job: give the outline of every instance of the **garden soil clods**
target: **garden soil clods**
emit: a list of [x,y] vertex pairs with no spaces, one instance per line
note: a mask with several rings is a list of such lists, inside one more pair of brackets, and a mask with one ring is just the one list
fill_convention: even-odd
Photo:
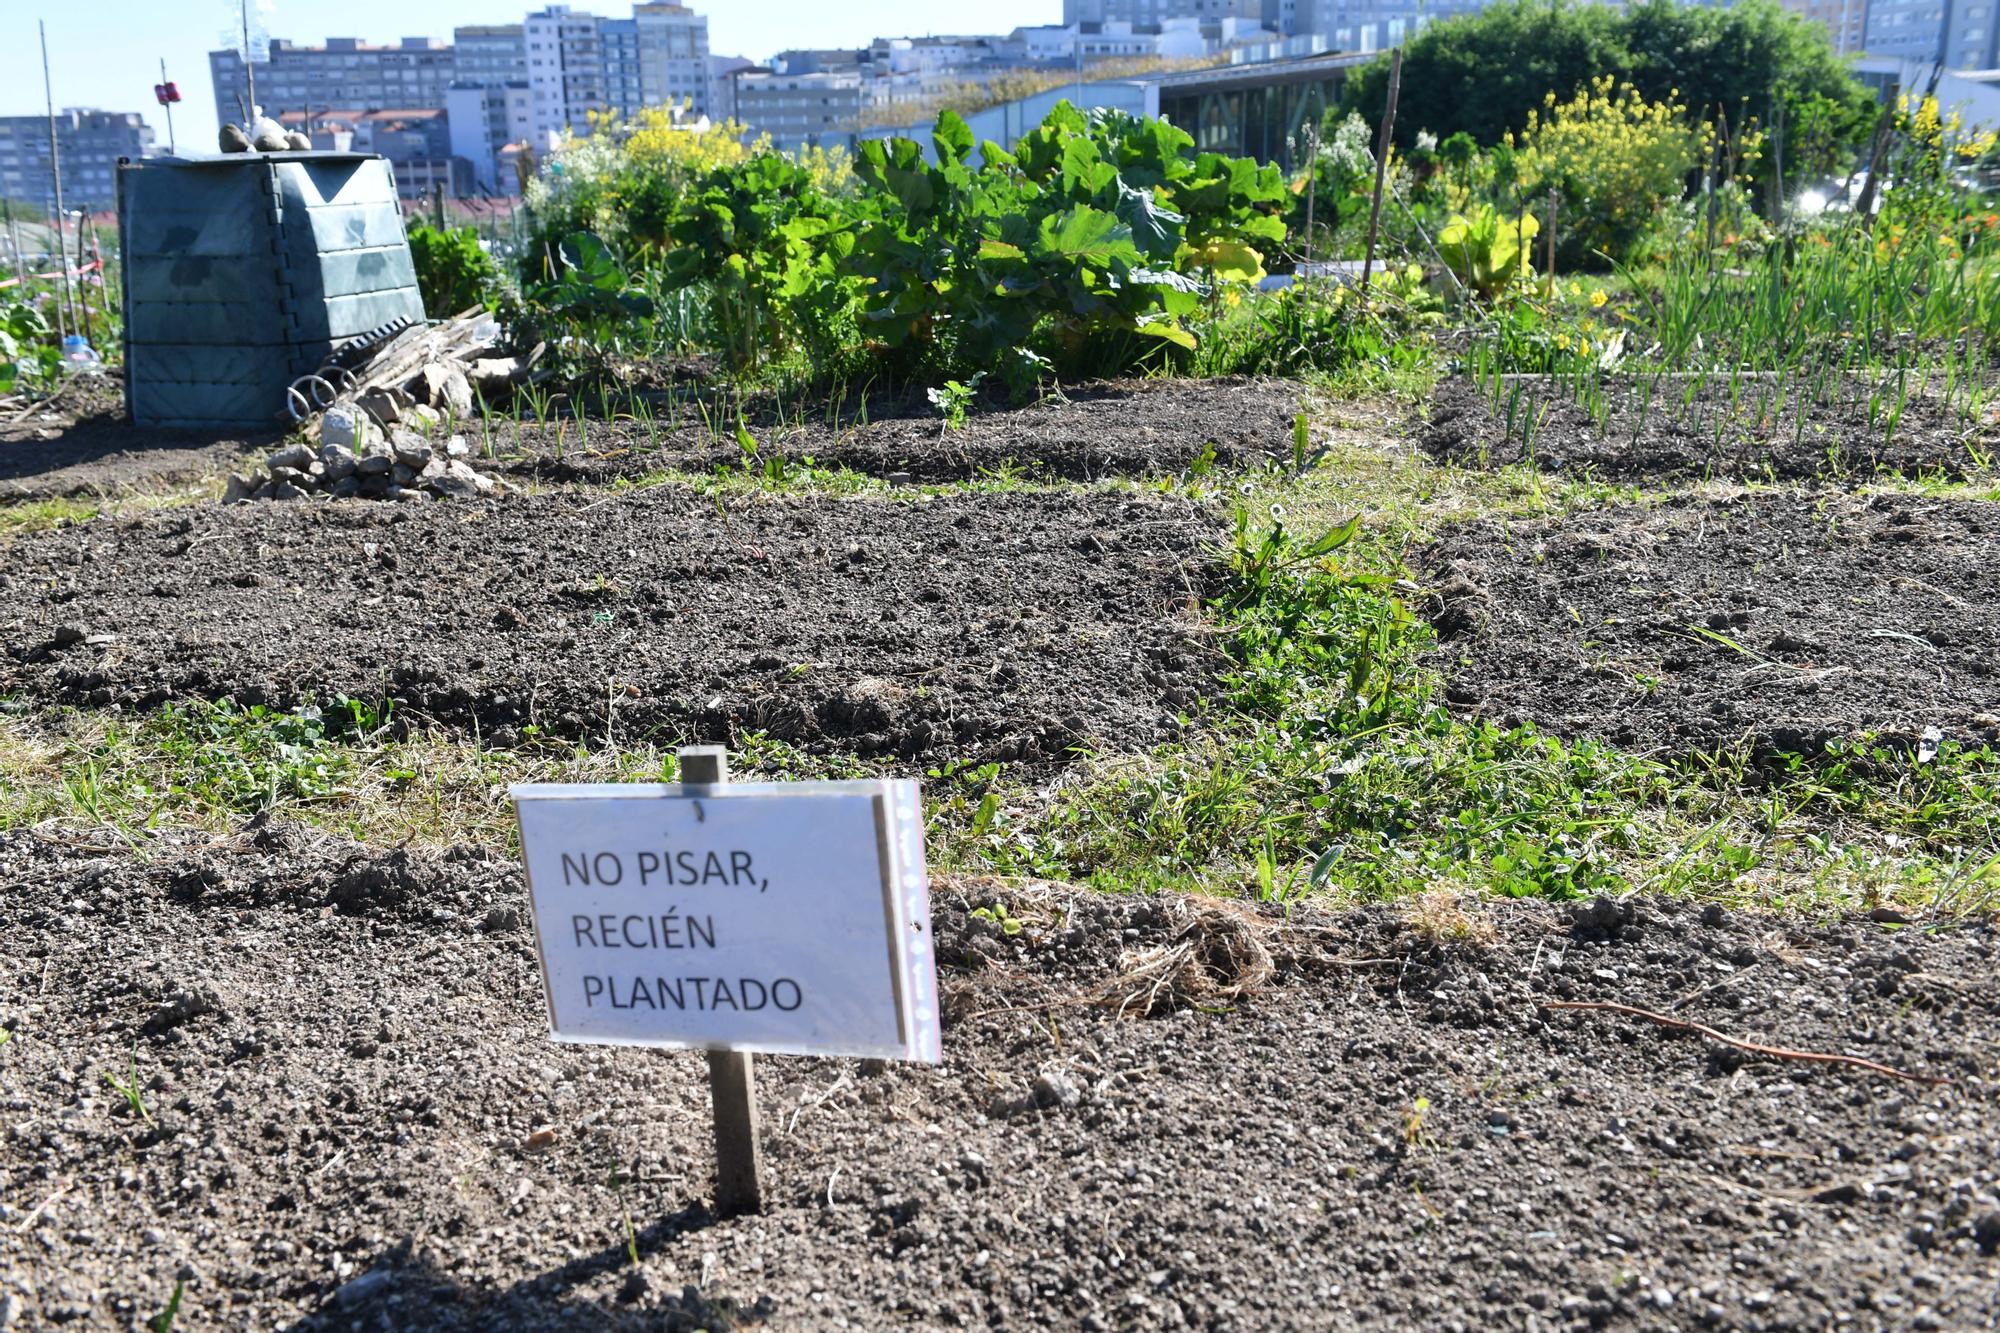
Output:
[[0,578],[0,688],[45,702],[138,708],[196,699],[289,707],[346,695],[505,746],[529,732],[596,741],[690,734],[725,743],[755,731],[813,752],[894,757],[915,768],[955,758],[1051,762],[1086,744],[1141,751],[1174,735],[1180,711],[1195,706],[1220,659],[1199,626],[1215,520],[1189,500],[1112,491],[922,496],[887,502],[719,496],[660,487],[627,495],[554,494],[480,504],[219,506],[88,523],[19,539]]
[[[342,1329],[881,1327],[1624,1329],[1989,1328],[2000,1315],[1997,944],[1989,928],[1894,931],[1864,920],[1812,926],[1657,900],[1268,912],[1179,897],[1122,898],[1013,883],[941,882],[935,918],[946,1006],[945,1065],[868,1075],[856,1062],[760,1059],[768,1212],[724,1221],[710,1211],[711,1138],[700,1056],[550,1044],[519,872],[496,854],[366,850],[313,830],[268,823],[228,837],[0,834],[1,1021],[15,1036],[0,1049],[0,1308],[20,1329],[140,1327],[186,1282],[178,1327]],[[1783,1047],[1869,1057],[1949,1084],[1747,1054],[1617,1013],[1548,1011],[1549,999],[1626,1002]],[[970,914],[1001,902],[1017,931]]]
[[1746,745],[1756,753],[1816,753],[1829,742],[1875,732],[1915,749],[1927,733],[1968,744],[2000,740],[2000,503],[1891,494],[1866,497],[1779,492],[1684,498],[1529,522],[1485,520],[1452,531],[1424,553],[1440,644],[1436,657],[1453,704],[1511,724],[1529,719],[1564,736],[1594,736],[1639,750],[1665,752]]

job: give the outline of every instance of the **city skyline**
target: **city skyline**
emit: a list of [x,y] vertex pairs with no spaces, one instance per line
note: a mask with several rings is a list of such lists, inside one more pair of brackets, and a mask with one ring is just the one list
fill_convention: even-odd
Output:
[[[173,109],[173,132],[188,150],[212,152],[217,131],[207,54],[219,47],[235,6],[222,0],[197,0],[168,8],[146,0],[86,0],[38,14],[23,7],[0,22],[0,87],[9,89],[0,117],[43,113],[41,54],[35,22],[46,20],[55,106],[141,113],[154,128],[162,152],[169,141],[167,116],[152,98],[162,56],[185,99]],[[712,51],[764,62],[785,47],[858,47],[879,36],[919,36],[958,29],[937,27],[938,7],[915,0],[871,0],[855,6],[829,6],[809,0],[767,0],[730,4],[687,1],[709,19]],[[437,0],[424,6],[421,24],[410,23],[410,6],[386,0],[353,0],[337,5],[316,0],[275,0],[262,14],[269,35],[307,45],[343,35],[386,44],[413,36],[449,43],[454,26],[517,22],[542,5],[509,0]],[[1063,0],[997,0],[980,8],[981,24],[998,30],[1061,21]],[[631,12],[629,0],[594,4],[570,0],[577,11],[611,15]]]

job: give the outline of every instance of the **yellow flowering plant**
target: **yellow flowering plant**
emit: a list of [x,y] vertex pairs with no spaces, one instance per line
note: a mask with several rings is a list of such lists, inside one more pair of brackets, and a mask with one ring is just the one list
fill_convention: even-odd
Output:
[[1935,96],[1906,95],[1896,108],[1895,127],[1899,133],[1899,148],[1883,173],[1895,185],[1881,194],[1881,225],[1876,230],[1877,245],[1885,255],[1908,244],[1935,245],[1953,260],[1982,238],[1968,222],[1964,186],[1960,178],[1967,165],[1995,151],[1995,133],[1969,129],[1958,111],[1943,112]]
[[1679,198],[1706,145],[1702,128],[1689,122],[1686,108],[1676,102],[1648,102],[1630,83],[1619,84],[1606,75],[1565,102],[1550,92],[1539,110],[1531,110],[1523,133],[1508,136],[1523,194],[1532,200],[1554,188],[1560,197],[1558,252],[1566,268],[1603,262],[1599,255],[1621,256],[1667,204]]

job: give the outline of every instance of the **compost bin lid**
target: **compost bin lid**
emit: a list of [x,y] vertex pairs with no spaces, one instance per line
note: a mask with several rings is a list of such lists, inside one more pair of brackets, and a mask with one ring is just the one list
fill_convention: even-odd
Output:
[[286,150],[274,152],[252,152],[191,156],[157,155],[136,159],[120,159],[121,167],[147,167],[160,166],[205,168],[224,167],[253,162],[305,162],[338,164],[382,160],[382,154],[331,150]]

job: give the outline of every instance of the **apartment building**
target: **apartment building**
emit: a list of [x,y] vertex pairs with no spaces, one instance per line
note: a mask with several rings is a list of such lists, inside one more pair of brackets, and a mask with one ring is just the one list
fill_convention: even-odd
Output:
[[1996,19],[1995,0],[1866,0],[1865,49],[1868,55],[1937,62],[1952,70],[1984,70],[2000,67],[2000,20]]
[[633,21],[637,29],[638,88],[644,105],[685,105],[693,116],[716,115],[716,86],[712,69],[707,17],[680,3],[642,3],[634,6]]
[[1865,47],[1868,0],[1779,0],[1784,9],[1825,27],[1836,52],[1844,55],[1859,54]]
[[694,115],[708,114],[717,95],[711,66],[706,16],[681,3],[644,3],[635,5],[629,18],[604,18],[555,4],[525,21],[527,70],[537,143],[566,131],[586,133],[592,111],[628,116],[647,106],[685,106]]
[[743,73],[735,78],[737,116],[755,133],[769,134],[775,146],[786,152],[847,143],[853,127],[859,122],[866,101],[860,73],[836,71],[815,73]]
[[[73,107],[56,115],[56,140],[61,166],[65,207],[105,211],[116,207],[116,166],[120,157],[137,159],[151,154],[156,136],[142,115]],[[0,117],[0,196],[54,209],[54,180],[50,162],[49,119],[46,115]]]
[[462,25],[454,30],[455,76],[445,98],[451,155],[468,163],[471,190],[482,193],[508,193],[519,188],[512,171],[502,171],[499,158],[508,145],[527,141],[532,133],[531,100],[524,24]]
[[523,23],[496,25],[468,25],[455,28],[453,34],[454,69],[453,84],[469,86],[497,86],[526,81],[528,68]]
[[1265,20],[1266,0],[1064,0],[1062,25],[1120,23],[1143,26],[1179,19],[1211,21],[1233,18],[1259,23]]
[[[394,45],[373,45],[350,37],[328,38],[322,46],[306,46],[276,39],[270,41],[269,60],[253,63],[257,100],[270,115],[335,106],[394,107],[444,107],[446,91],[455,78],[454,52],[450,46],[420,37],[406,37]],[[238,50],[210,51],[210,66],[218,121],[242,123],[249,98],[244,62]]]
[[524,26],[533,142],[546,143],[570,131],[587,134],[591,115],[607,110],[607,100],[600,30],[603,21],[596,15],[574,13],[568,5],[554,5],[525,19]]

